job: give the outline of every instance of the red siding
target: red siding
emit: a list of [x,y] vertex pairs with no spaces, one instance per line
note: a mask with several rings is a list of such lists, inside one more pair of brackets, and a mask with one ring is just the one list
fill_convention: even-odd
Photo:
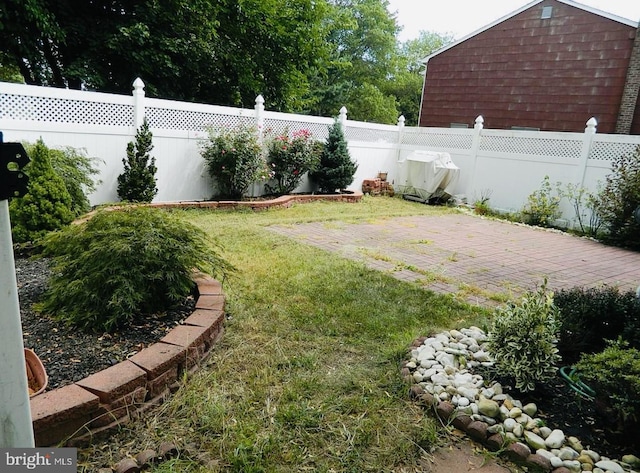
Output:
[[[486,128],[502,129],[517,126],[538,128],[549,131],[583,131],[587,120],[594,116],[598,122],[598,133],[613,133],[615,126],[636,29],[632,27],[553,0],[546,0],[439,54],[429,60],[422,104],[420,126],[449,127],[451,123],[473,123],[477,115],[483,115]],[[553,6],[552,18],[543,20],[539,17],[544,6]],[[640,130],[640,114],[636,113],[633,129]]]

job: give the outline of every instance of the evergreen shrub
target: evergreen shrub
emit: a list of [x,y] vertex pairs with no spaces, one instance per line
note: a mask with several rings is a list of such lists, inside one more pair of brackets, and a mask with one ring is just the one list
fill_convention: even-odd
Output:
[[316,182],[321,192],[326,193],[333,193],[345,189],[353,182],[355,173],[358,167],[355,161],[351,159],[344,134],[340,123],[336,120],[333,125],[329,128],[329,135],[323,146],[318,167],[309,174],[311,179]]
[[63,180],[54,170],[51,163],[51,151],[40,138],[28,153],[31,160],[26,169],[29,180],[26,194],[19,198],[14,198],[10,200],[9,206],[12,229],[12,238],[15,243],[35,242],[50,231],[59,229],[69,224],[73,220],[72,199]]
[[136,315],[162,311],[183,300],[193,290],[192,271],[196,269],[206,273],[223,276],[231,268],[219,254],[219,247],[215,246],[203,231],[171,214],[157,209],[133,207],[115,211],[100,211],[83,223],[72,225],[59,232],[50,233],[44,240],[44,254],[53,257],[53,273],[41,309],[62,321],[89,331],[111,331],[124,326]]
[[157,193],[156,180],[155,175],[157,171],[155,164],[155,158],[150,156],[150,152],[153,148],[152,141],[153,136],[149,128],[146,117],[141,126],[136,133],[135,142],[129,142],[127,148],[127,157],[122,160],[124,167],[123,173],[119,175],[117,179],[118,183],[117,192],[121,200],[129,202],[151,202]]

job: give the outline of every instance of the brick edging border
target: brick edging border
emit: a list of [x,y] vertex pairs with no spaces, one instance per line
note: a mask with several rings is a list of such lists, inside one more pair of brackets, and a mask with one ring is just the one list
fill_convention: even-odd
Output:
[[194,312],[181,324],[172,329],[165,337],[129,358],[117,364],[70,385],[45,392],[30,399],[31,413],[36,447],[65,445],[72,446],[86,444],[96,435],[105,433],[142,415],[152,407],[161,403],[178,388],[182,375],[196,372],[223,334],[225,296],[220,282],[205,275],[199,274],[194,277],[197,301]]
[[317,201],[326,201],[357,202],[361,200],[363,195],[361,192],[355,192],[336,194],[291,194],[282,196],[269,200],[245,201],[189,201],[167,202],[160,202],[148,204],[149,207],[170,209],[171,208],[206,208],[235,209],[248,208],[254,210],[264,210],[272,208],[287,208],[296,203],[305,203]]

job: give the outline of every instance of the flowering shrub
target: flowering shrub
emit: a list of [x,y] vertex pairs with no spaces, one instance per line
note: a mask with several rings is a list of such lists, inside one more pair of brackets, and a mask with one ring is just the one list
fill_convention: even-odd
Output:
[[257,133],[254,127],[240,125],[233,129],[217,130],[209,130],[209,141],[204,144],[201,154],[206,162],[210,176],[215,180],[219,196],[235,199],[240,199],[252,183],[260,179],[264,175],[265,163],[261,146],[258,140]]
[[275,182],[274,186],[266,185],[267,191],[279,195],[289,194],[298,186],[305,173],[312,170],[317,166],[319,159],[312,137],[312,133],[308,130],[304,129],[294,132],[291,137],[287,134],[277,136],[271,140],[268,145],[267,163],[270,175]]

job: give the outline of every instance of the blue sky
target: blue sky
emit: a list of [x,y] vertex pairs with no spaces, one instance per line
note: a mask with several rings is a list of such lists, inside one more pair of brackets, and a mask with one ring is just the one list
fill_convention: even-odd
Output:
[[[389,10],[393,12],[397,11],[398,23],[404,28],[400,35],[400,40],[404,41],[417,37],[420,30],[441,33],[453,33],[456,39],[471,33],[529,3],[525,0],[389,0]],[[623,17],[636,21],[640,20],[640,0],[583,0],[579,3]]]

